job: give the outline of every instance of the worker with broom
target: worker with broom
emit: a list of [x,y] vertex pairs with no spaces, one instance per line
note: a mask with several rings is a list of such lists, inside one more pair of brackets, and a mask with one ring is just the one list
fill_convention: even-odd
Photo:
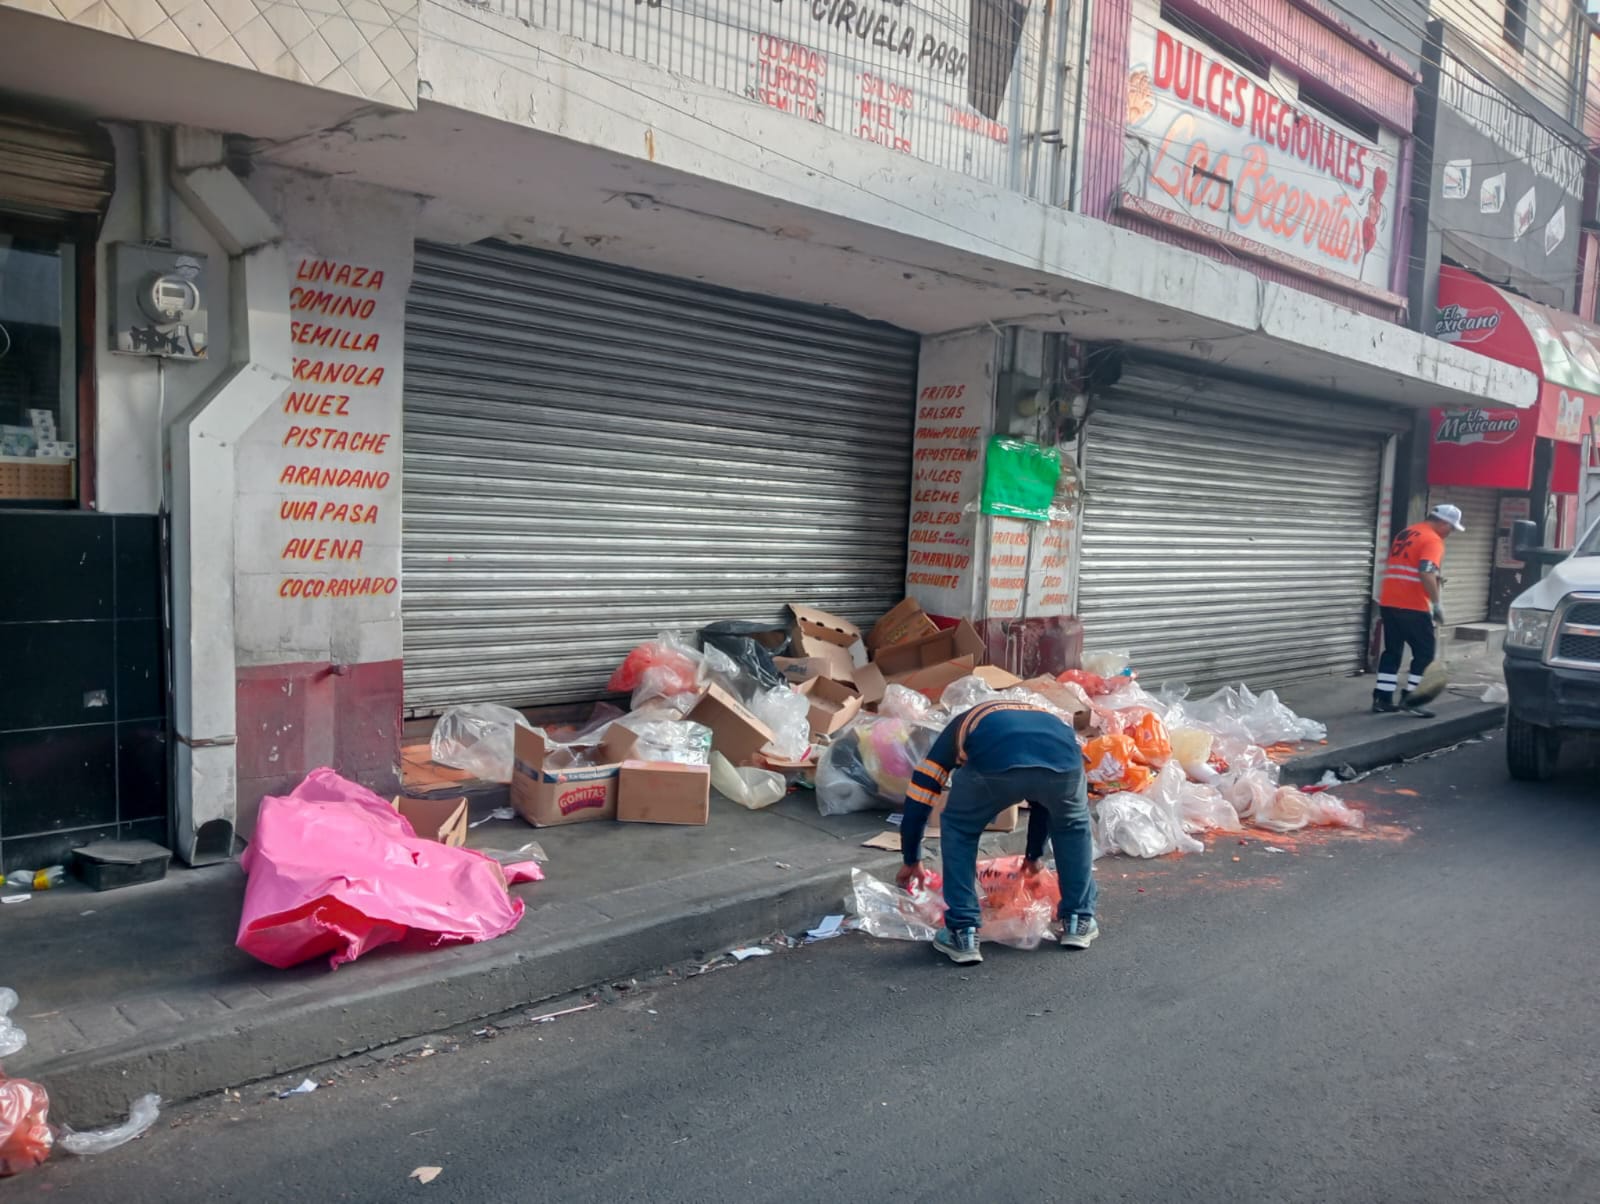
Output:
[[[1442,677],[1427,690],[1421,689],[1424,675],[1436,657],[1437,645],[1435,627],[1444,623],[1441,595],[1441,573],[1446,539],[1453,533],[1465,530],[1460,509],[1451,504],[1434,505],[1423,522],[1407,527],[1394,540],[1385,569],[1379,598],[1384,638],[1372,708],[1375,713],[1404,712],[1423,719],[1435,717],[1424,705],[1442,690],[1445,683]],[[1401,662],[1409,646],[1410,658],[1407,687],[1396,702]]]

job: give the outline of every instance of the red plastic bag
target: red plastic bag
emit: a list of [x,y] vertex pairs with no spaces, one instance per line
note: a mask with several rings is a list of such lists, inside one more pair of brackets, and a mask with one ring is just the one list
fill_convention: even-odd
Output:
[[1057,682],[1078,685],[1092,698],[1103,696],[1111,692],[1114,687],[1107,679],[1099,675],[1080,669],[1070,669],[1058,675]]
[[0,1072],[0,1177],[12,1176],[41,1165],[50,1156],[54,1140],[48,1121],[49,1096],[42,1086],[29,1080],[7,1077]]
[[1159,769],[1171,759],[1172,747],[1166,726],[1153,712],[1143,711],[1137,719],[1126,727],[1124,733],[1134,742],[1140,763]]
[[610,692],[631,693],[637,689],[648,671],[659,670],[651,676],[653,695],[670,696],[694,692],[697,688],[700,659],[678,640],[663,635],[656,640],[640,644],[631,651],[609,680],[607,688]]
[[1031,875],[1023,873],[1024,856],[1018,854],[979,862],[977,878],[981,901],[981,939],[1021,948],[1035,948],[1046,938],[1060,902],[1059,882],[1054,872],[1044,871]]

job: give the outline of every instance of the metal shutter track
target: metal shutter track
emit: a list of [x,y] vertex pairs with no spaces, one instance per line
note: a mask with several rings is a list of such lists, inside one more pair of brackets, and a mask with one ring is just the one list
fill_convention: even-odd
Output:
[[406,704],[418,713],[476,699],[529,706],[597,697],[630,647],[664,629],[686,631],[718,618],[779,619],[786,601],[806,600],[859,620],[873,619],[902,596],[918,342],[915,335],[832,312],[802,309],[566,257],[488,245],[457,249],[419,244],[408,310],[405,390],[404,593]]
[[1255,415],[1195,408],[1196,378],[1142,369],[1098,400],[1088,423],[1080,597],[1087,649],[1129,649],[1145,682],[1182,681],[1199,690],[1238,679],[1259,688],[1361,669],[1371,588],[1382,428],[1395,420],[1375,412],[1367,422],[1317,428],[1265,422]]
[[1447,541],[1443,569],[1445,581],[1442,593],[1447,624],[1452,626],[1485,621],[1489,612],[1489,589],[1493,566],[1498,520],[1499,493],[1495,490],[1447,487],[1435,487],[1430,490],[1429,504],[1451,503],[1462,509],[1465,532],[1454,533]]

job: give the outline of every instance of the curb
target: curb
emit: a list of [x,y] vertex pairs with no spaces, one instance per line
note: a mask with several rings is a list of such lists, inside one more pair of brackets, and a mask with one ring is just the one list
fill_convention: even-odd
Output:
[[1315,784],[1327,771],[1349,766],[1360,772],[1397,763],[1447,748],[1502,725],[1505,713],[1504,704],[1478,704],[1462,713],[1411,728],[1402,728],[1384,736],[1338,747],[1321,748],[1285,762],[1282,767],[1282,781],[1287,785],[1301,786]]

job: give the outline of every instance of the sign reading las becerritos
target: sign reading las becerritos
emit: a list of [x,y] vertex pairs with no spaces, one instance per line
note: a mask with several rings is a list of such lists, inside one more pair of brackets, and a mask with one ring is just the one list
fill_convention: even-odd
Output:
[[1129,149],[1123,206],[1140,215],[1225,244],[1243,253],[1367,293],[1388,293],[1394,233],[1392,185],[1396,176],[1393,152],[1292,101],[1268,81],[1246,71],[1163,23],[1136,22],[1131,34],[1126,125]]

